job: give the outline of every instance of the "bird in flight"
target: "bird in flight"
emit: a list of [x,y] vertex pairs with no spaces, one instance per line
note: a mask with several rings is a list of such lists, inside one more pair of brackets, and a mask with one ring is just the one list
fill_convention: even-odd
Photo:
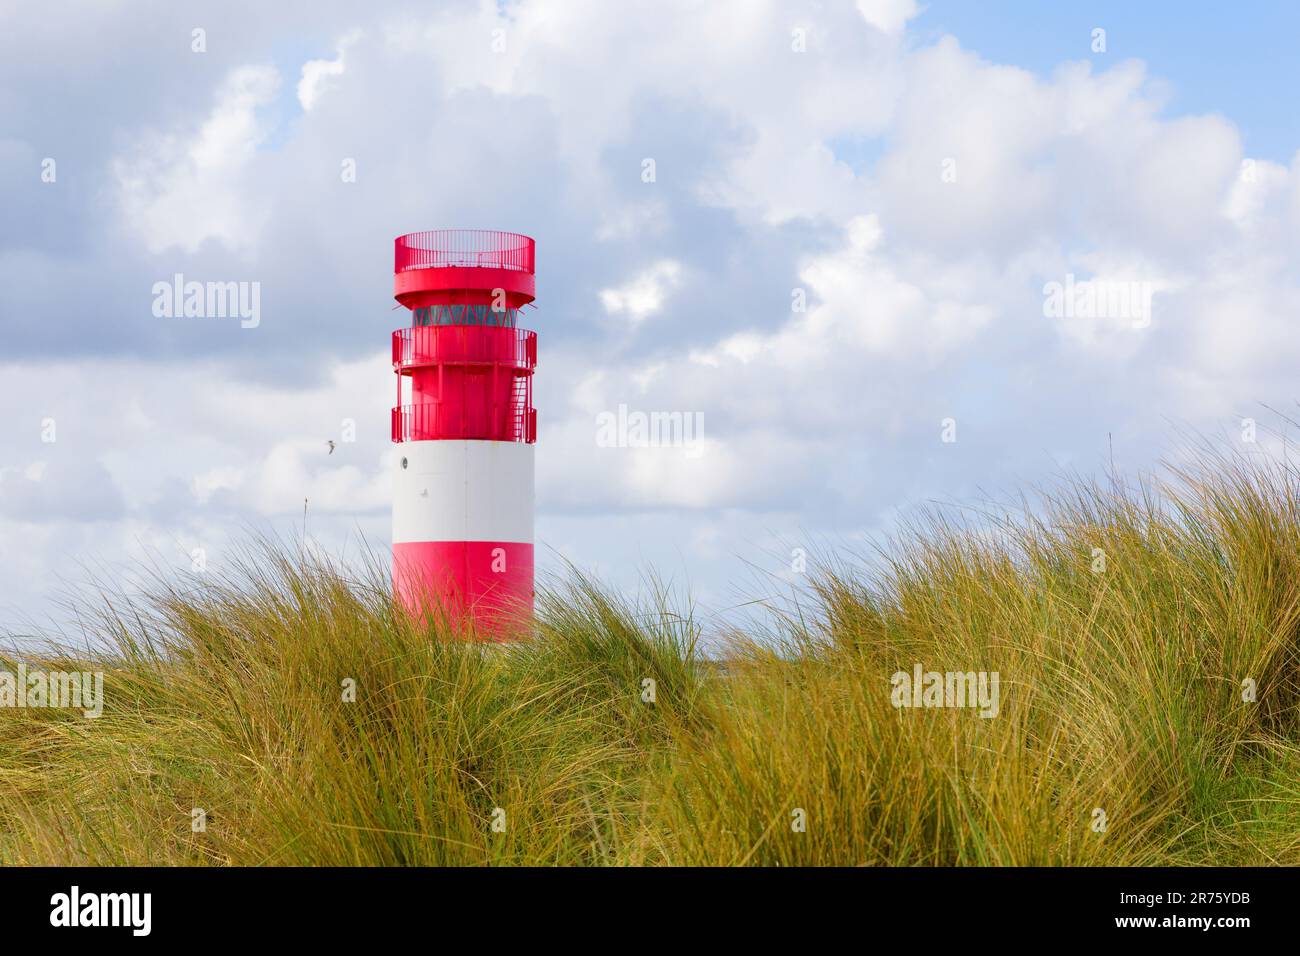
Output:
[[329,451],[328,454],[332,455],[335,449],[335,442],[332,440],[326,440],[329,447]]

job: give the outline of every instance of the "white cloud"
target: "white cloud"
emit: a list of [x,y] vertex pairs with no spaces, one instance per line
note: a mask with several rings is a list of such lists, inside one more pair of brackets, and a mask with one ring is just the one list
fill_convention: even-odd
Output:
[[885,33],[894,34],[902,30],[908,20],[917,15],[918,9],[915,0],[856,0],[856,7],[866,22]]
[[200,504],[206,504],[217,491],[239,489],[245,478],[244,469],[233,466],[220,466],[206,471],[194,477],[191,486],[195,499]]
[[231,71],[217,92],[212,110],[196,130],[179,129],[166,133],[154,133],[128,156],[119,157],[114,164],[120,201],[125,221],[151,253],[178,248],[194,253],[207,239],[216,239],[237,250],[253,246],[269,212],[250,196],[247,174],[258,147],[269,131],[258,112],[271,102],[280,82],[277,72],[270,67],[248,66]]
[[303,64],[297,88],[297,98],[304,111],[311,111],[327,91],[334,85],[332,81],[345,73],[347,51],[360,37],[360,31],[354,31],[343,37],[337,44],[334,59],[312,59]]
[[601,290],[600,299],[607,312],[613,315],[625,315],[634,323],[638,323],[661,310],[669,294],[682,285],[683,269],[680,263],[672,260],[663,260],[653,264],[622,286]]

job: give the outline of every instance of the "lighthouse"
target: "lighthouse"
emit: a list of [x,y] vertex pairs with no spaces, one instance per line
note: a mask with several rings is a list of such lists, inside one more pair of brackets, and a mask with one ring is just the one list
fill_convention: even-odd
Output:
[[520,327],[521,310],[535,299],[535,242],[525,235],[486,230],[436,230],[399,236],[395,241],[394,296],[409,311],[410,323],[392,333],[392,362],[397,382],[397,402],[392,411],[393,469],[393,585],[398,601],[415,614],[436,605],[446,609],[453,620],[471,619],[478,635],[500,641],[520,636],[534,597],[534,451],[537,425],[531,387],[536,363],[536,333]]

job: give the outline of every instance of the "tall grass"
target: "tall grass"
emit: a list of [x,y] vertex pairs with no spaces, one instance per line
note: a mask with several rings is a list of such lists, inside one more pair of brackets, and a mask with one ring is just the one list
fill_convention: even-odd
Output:
[[[1145,488],[1072,481],[1032,508],[965,521],[936,512],[888,545],[871,573],[828,563],[749,634],[729,634],[724,654],[700,654],[701,624],[662,587],[634,602],[575,572],[540,594],[534,640],[510,647],[478,644],[435,615],[418,621],[396,611],[381,566],[351,569],[263,542],[226,574],[156,580],[145,599],[100,598],[91,629],[108,651],[46,654],[28,668],[105,671],[106,709],[97,720],[59,709],[0,709],[0,862],[33,864],[688,865],[1300,864],[1300,489],[1282,462],[1209,459]],[[919,664],[927,671],[997,672],[1001,680],[998,716],[985,718],[970,708],[895,708],[890,678]]]

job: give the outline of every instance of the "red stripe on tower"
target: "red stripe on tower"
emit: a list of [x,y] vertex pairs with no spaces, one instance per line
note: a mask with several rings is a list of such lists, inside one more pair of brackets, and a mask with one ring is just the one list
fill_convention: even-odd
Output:
[[517,325],[521,308],[534,300],[534,240],[518,234],[475,230],[441,230],[400,236],[395,243],[395,298],[411,312],[411,325],[392,333],[392,363],[397,376],[397,403],[392,412],[392,439],[400,445],[395,459],[393,511],[393,576],[395,592],[404,606],[417,613],[431,602],[441,602],[456,617],[468,613],[482,635],[499,641],[521,636],[534,598],[533,533],[535,410],[532,405],[532,378],[536,363],[536,334]]

